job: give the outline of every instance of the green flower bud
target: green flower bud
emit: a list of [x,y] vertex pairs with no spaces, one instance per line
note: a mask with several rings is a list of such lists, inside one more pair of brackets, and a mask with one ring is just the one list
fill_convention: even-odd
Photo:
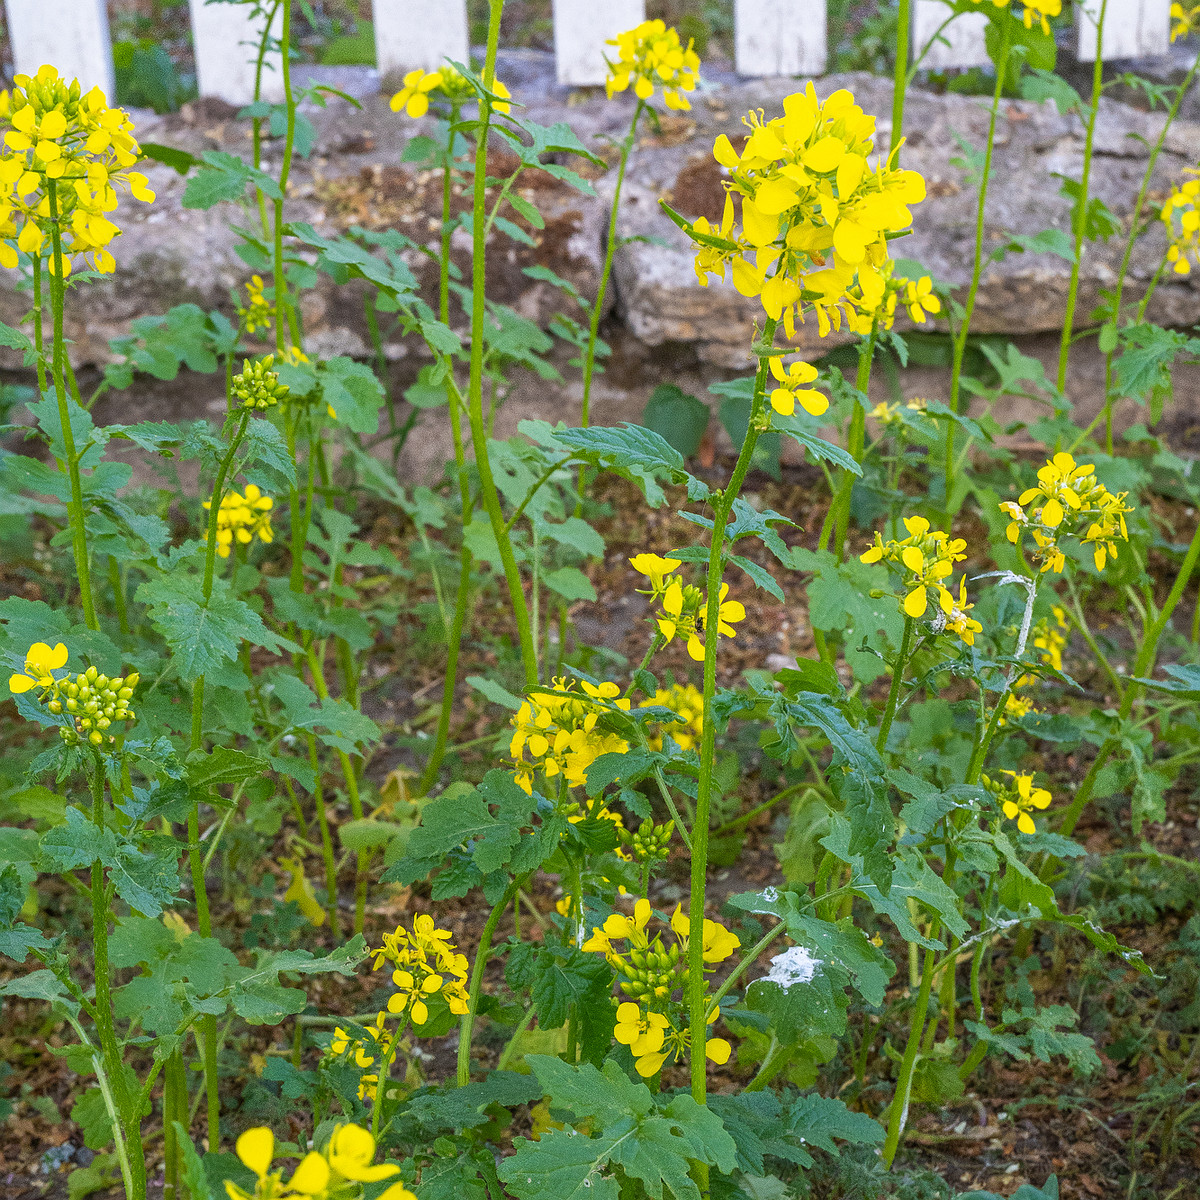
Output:
[[269,356],[257,362],[244,361],[243,371],[232,378],[231,395],[244,407],[254,410],[262,411],[277,404],[287,396],[290,388],[279,383],[278,376],[273,370],[274,356]]

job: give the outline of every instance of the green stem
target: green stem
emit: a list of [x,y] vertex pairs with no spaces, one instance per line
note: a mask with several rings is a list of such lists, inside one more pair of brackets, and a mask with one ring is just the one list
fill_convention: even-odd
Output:
[[[473,220],[470,368],[468,395],[468,417],[483,501],[497,543],[515,620],[527,688],[537,685],[537,659],[526,599],[511,539],[507,532],[499,495],[489,461],[483,399],[482,372],[484,352],[486,231],[485,227],[488,142],[493,105],[486,96],[480,102],[480,117],[476,135]],[[490,89],[495,79],[495,65],[503,0],[489,0],[490,9],[486,57],[483,78],[484,85]]]
[[273,265],[275,312],[275,337],[277,353],[282,356],[285,349],[286,312],[288,301],[288,292],[283,263],[283,234],[284,226],[283,211],[294,148],[296,116],[296,105],[291,88],[290,65],[290,25],[292,0],[282,0],[282,13],[280,37],[281,47],[281,70],[286,110],[286,128],[279,184],[280,198],[274,201],[273,222]]
[[1063,836],[1070,836],[1090,798],[1100,771],[1119,743],[1121,727],[1130,716],[1134,702],[1142,687],[1134,679],[1149,676],[1155,665],[1157,644],[1182,596],[1200,555],[1200,525],[1198,525],[1175,581],[1157,617],[1146,630],[1142,644],[1123,695],[1117,717],[1117,732],[1104,743],[1065,813],[1059,832]]
[[[873,321],[870,334],[860,342],[856,378],[856,387],[862,398],[856,397],[849,427],[847,449],[852,458],[861,466],[864,457],[865,435],[865,409],[864,404],[869,388],[873,356],[878,334],[878,319]],[[854,480],[857,476],[849,470],[843,470],[838,493],[833,506],[834,514],[834,551],[840,563],[844,558]]]
[[50,274],[50,285],[53,326],[52,373],[65,452],[71,499],[68,506],[73,552],[80,589],[80,598],[86,625],[93,630],[99,629],[95,611],[90,575],[79,459],[72,429],[65,384],[65,347],[64,328],[65,286],[63,274],[64,265],[58,206],[56,180],[47,179],[47,191],[50,213],[50,228],[54,268]]
[[1069,287],[1059,351],[1057,374],[1057,388],[1062,393],[1065,388],[1087,222],[1088,201],[1096,122],[1103,85],[1102,78],[1103,66],[1102,43],[1108,0],[1101,0],[1099,16],[1096,25],[1096,56],[1093,70],[1092,91],[1087,125],[1079,195],[1073,212],[1074,246]]
[[928,1010],[934,971],[934,949],[926,949],[920,988],[910,1022],[909,1036],[901,1062],[894,1095],[889,1111],[886,1137],[881,1157],[886,1169],[890,1169],[896,1155],[907,1118],[913,1079]]
[[114,605],[117,614],[119,629],[122,635],[128,635],[130,631],[124,586],[119,565],[116,559],[111,555],[107,556],[109,581],[113,594]]
[[33,305],[32,310],[36,356],[36,365],[39,393],[43,397],[47,391],[47,382],[44,339],[42,281],[42,259],[39,253],[31,257],[32,273]]
[[[98,859],[91,865],[92,934],[94,959],[95,997],[94,1017],[99,1040],[128,1151],[132,1185],[132,1200],[144,1200],[146,1193],[146,1171],[141,1134],[140,1113],[131,1101],[113,1018],[108,942],[109,901],[102,862]],[[102,842],[105,829],[104,792],[104,766],[100,754],[93,750],[92,817],[98,843]]]
[[[725,532],[729,513],[746,477],[759,435],[759,421],[765,395],[769,356],[760,357],[746,433],[729,485],[713,500],[713,523],[708,560],[703,681],[703,716],[698,787],[692,835],[689,911],[690,929],[688,952],[688,1004],[691,1045],[690,1068],[692,1097],[698,1104],[706,1103],[706,1061],[704,1053],[706,1022],[704,966],[702,953],[710,814],[715,760],[715,716],[712,708],[716,684],[716,655],[719,638],[719,614]],[[765,350],[774,345],[777,321],[768,317],[760,340]]]
[[589,426],[591,390],[594,372],[599,323],[601,319],[617,243],[617,226],[619,205],[630,154],[634,144],[638,124],[646,103],[639,99],[627,134],[621,145],[617,177],[609,217],[604,261],[598,288],[589,323],[589,334],[582,365],[582,387],[581,426]]
[[313,794],[314,804],[321,840],[327,892],[326,910],[329,918],[331,932],[336,940],[339,935],[339,923],[337,913],[337,895],[336,864],[330,828],[325,803],[320,763],[314,734],[310,733],[306,735],[310,767],[314,775]]
[[[976,214],[972,275],[961,323],[954,342],[949,406],[953,413],[958,413],[962,370],[968,336],[984,264],[983,249],[986,203],[990,180],[998,112],[1011,49],[1011,19],[1001,19],[1002,39],[996,66],[997,75],[990,111],[988,132]],[[955,471],[954,443],[955,424],[947,421],[944,488],[946,505],[949,510]]]
[[468,999],[468,1011],[462,1016],[457,1061],[457,1086],[461,1087],[470,1082],[470,1056],[472,1036],[481,991],[483,974],[490,956],[492,939],[499,920],[523,883],[524,879],[514,879],[502,897],[493,908],[482,931],[476,952],[469,984]]
[[889,146],[889,157],[897,167],[900,159],[897,151],[903,135],[904,112],[907,87],[909,46],[911,22],[911,0],[898,0],[895,58],[893,80],[892,124]]
[[876,747],[881,754],[885,751],[889,734],[897,710],[903,675],[909,657],[915,623],[913,618],[906,616],[900,649],[893,670],[884,715],[877,738]]

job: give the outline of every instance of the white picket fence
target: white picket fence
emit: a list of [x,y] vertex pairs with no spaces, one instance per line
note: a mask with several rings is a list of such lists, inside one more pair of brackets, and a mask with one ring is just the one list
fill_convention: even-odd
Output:
[[[113,92],[113,65],[105,0],[4,0],[14,70],[32,73],[43,63],[52,62],[64,74]],[[824,73],[827,63],[826,0],[734,0],[736,67],[741,75],[754,77]],[[373,0],[377,66],[383,78],[417,67],[433,69],[445,60],[468,61],[467,0]],[[253,98],[258,22],[251,17],[253,3],[224,0],[189,0],[199,91],[239,105]],[[554,40],[558,82],[576,86],[601,84],[605,76],[605,40],[644,19],[645,0],[553,0]],[[922,67],[940,69],[986,64],[983,14],[967,13],[941,29],[949,10],[943,0],[914,0],[913,55],[924,53]],[[1107,0],[1102,56],[1106,59],[1159,55],[1167,51],[1170,0]],[[1104,0],[1081,0],[1077,5],[1077,57],[1094,61],[1097,39],[1094,18]],[[278,57],[267,63],[265,97],[278,96]]]

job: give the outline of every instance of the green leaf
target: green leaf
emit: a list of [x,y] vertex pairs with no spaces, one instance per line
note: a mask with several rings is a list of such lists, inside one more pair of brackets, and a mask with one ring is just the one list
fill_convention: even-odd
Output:
[[594,602],[598,597],[591,582],[585,574],[577,568],[570,566],[543,573],[541,577],[545,586],[569,602],[585,600]]
[[518,710],[523,702],[522,698],[513,694],[496,682],[479,675],[467,676],[465,681],[475,690],[481,693],[491,702],[514,711]]
[[238,783],[262,774],[269,768],[262,759],[241,751],[224,747],[214,747],[211,752],[194,751],[189,754],[187,760],[187,782],[192,788],[203,789],[230,783]]
[[1134,681],[1152,689],[1175,694],[1190,700],[1200,700],[1200,666],[1193,664],[1165,664],[1163,669],[1171,678],[1167,680],[1158,680],[1142,677],[1135,677]]
[[676,484],[688,483],[691,497],[694,485],[699,485],[707,495],[707,487],[685,472],[683,455],[657,433],[643,427],[626,423],[623,427],[596,427],[554,430],[553,435],[559,444],[574,451],[579,458],[602,468],[611,470],[641,487],[652,507],[660,506],[665,498],[656,481],[659,475]]
[[372,436],[378,431],[379,413],[385,397],[384,389],[371,368],[348,357],[338,356],[325,362],[321,374],[325,402],[335,410],[337,422],[352,432]]
[[818,436],[805,428],[800,418],[796,415],[789,417],[772,413],[772,427],[784,432],[805,449],[816,459],[830,462],[836,466],[860,478],[863,473],[861,465],[848,453],[840,447]]
[[693,395],[685,393],[676,384],[662,384],[653,391],[643,411],[641,426],[658,434],[686,459],[697,452],[708,426],[710,415],[709,406]]
[[356,753],[364,746],[371,745],[382,736],[376,723],[341,698],[327,697],[321,702],[303,681],[290,674],[280,673],[272,678],[272,693],[283,704],[283,715],[291,726],[312,731],[326,744],[349,753]]
[[139,141],[139,147],[142,157],[150,160],[159,162],[174,169],[181,175],[185,175],[194,167],[199,166],[202,160],[178,148],[152,142]]
[[799,1097],[791,1107],[789,1114],[790,1131],[808,1143],[835,1155],[839,1153],[834,1139],[862,1145],[877,1145],[885,1139],[883,1127],[865,1113],[851,1112],[841,1100],[814,1095]]

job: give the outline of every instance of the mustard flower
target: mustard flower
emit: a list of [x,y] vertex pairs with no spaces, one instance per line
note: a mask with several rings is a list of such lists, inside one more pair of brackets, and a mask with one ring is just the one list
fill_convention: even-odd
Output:
[[618,1006],[614,1037],[618,1043],[629,1046],[639,1075],[650,1078],[662,1065],[658,1053],[663,1045],[670,1023],[665,1015],[654,1011],[643,1013],[636,1002],[626,1001]]
[[[1062,0],[1024,0],[1022,18],[1025,29],[1032,29],[1035,22],[1039,24],[1043,33],[1049,37],[1051,31],[1047,18],[1060,16],[1062,7]],[[1001,9],[1009,7],[1009,0],[990,0],[995,8]],[[986,3],[988,0],[975,0],[976,3]]]
[[68,649],[64,643],[58,643],[52,648],[46,643],[38,642],[31,645],[26,655],[22,672],[11,674],[9,682],[10,691],[15,694],[22,694],[36,688],[46,691],[55,689],[58,682],[53,672],[65,666],[68,658]]
[[1172,43],[1181,38],[1186,38],[1193,32],[1200,28],[1200,4],[1185,8],[1184,4],[1176,2],[1171,4],[1169,14],[1172,22],[1170,34],[1170,39]]
[[915,281],[909,280],[904,281],[903,302],[911,318],[915,323],[924,324],[929,313],[935,315],[941,312],[941,301],[932,289],[932,279],[928,276],[924,276]]
[[750,112],[743,121],[750,132],[740,153],[725,133],[715,140],[713,156],[728,173],[726,190],[740,201],[740,228],[736,227],[732,205],[726,205],[719,234],[706,222],[688,227],[697,244],[696,271],[704,283],[710,273],[724,279],[727,264],[735,287],[746,296],[758,296],[768,317],[783,321],[788,337],[794,337],[794,320],[808,303],[816,313],[821,337],[846,322],[856,329],[867,328],[887,292],[882,272],[889,259],[887,237],[911,225],[910,205],[923,201],[926,187],[919,173],[898,168],[893,157],[870,165],[876,119],[864,113],[848,90],[840,89],[821,102],[811,84],[783,101],[783,115],[768,121],[762,113]]
[[946,592],[952,606],[955,599],[947,591],[942,581],[953,573],[953,564],[965,558],[966,542],[961,539],[951,540],[945,532],[931,530],[928,520],[920,516],[905,518],[904,524],[910,535],[907,539],[884,543],[879,534],[875,534],[875,544],[859,557],[865,563],[888,562],[902,568],[905,575],[905,594],[900,607],[907,617],[917,619],[923,617],[928,607],[930,589],[937,591],[944,612],[946,601],[941,601],[941,593]]
[[995,795],[1000,803],[1003,814],[1007,819],[1016,820],[1019,831],[1025,834],[1033,834],[1037,831],[1032,815],[1032,810],[1044,810],[1052,803],[1052,796],[1048,790],[1034,786],[1032,775],[1020,774],[1010,770],[1005,770],[1000,773],[1009,777],[1009,782],[992,779],[985,775],[981,778],[984,786]]
[[[403,78],[403,88],[391,97],[390,107],[393,112],[403,111],[412,119],[420,118],[428,112],[431,96],[437,92],[454,103],[460,104],[475,97],[475,89],[469,80],[454,68],[448,64],[431,73],[417,68],[409,72]],[[507,115],[511,110],[509,89],[498,79],[494,79],[491,91],[501,99],[493,101],[493,110]]]
[[627,741],[599,724],[602,717],[612,711],[629,711],[631,701],[621,697],[619,686],[609,681],[596,686],[582,680],[576,691],[576,681],[561,677],[553,680],[551,686],[531,692],[512,719],[513,731],[509,751],[514,763],[514,779],[531,795],[534,770],[542,770],[548,779],[562,776],[568,787],[584,786],[588,767],[603,753],[624,753],[629,748]]
[[245,286],[247,297],[246,307],[238,307],[238,316],[244,323],[246,332],[252,335],[261,330],[270,328],[274,318],[273,308],[264,295],[265,284],[261,276],[255,274]]
[[[63,273],[68,274],[77,255],[99,272],[113,272],[116,262],[108,247],[121,230],[108,216],[118,208],[117,188],[127,189],[134,198],[149,204],[156,198],[144,174],[131,170],[141,154],[129,116],[122,109],[110,107],[98,86],[84,93],[78,80],[62,80],[54,66],[42,65],[34,76],[16,74],[12,92],[0,92],[0,129],[4,129],[4,153],[0,155],[0,236],[17,241],[16,249],[7,240],[0,244],[0,266],[15,268],[18,263],[17,249],[34,256],[46,253],[51,242],[51,221],[56,223],[61,241]],[[54,192],[57,214],[52,216],[50,191]],[[52,254],[47,265],[52,273],[57,269]]]
[[[274,504],[273,499],[263,493],[256,485],[251,484],[246,487],[244,495],[234,491],[223,496],[219,505],[216,538],[216,553],[223,558],[229,557],[234,541],[243,546],[251,544],[256,536],[264,544],[273,543],[273,531],[270,521],[270,513]],[[211,501],[203,501],[204,510],[211,510]]]
[[664,102],[669,109],[685,111],[691,107],[685,93],[694,90],[699,77],[700,60],[691,41],[684,48],[677,30],[656,19],[646,21],[608,41],[606,45],[617,47],[616,60],[608,60],[609,70],[605,85],[608,98],[633,86],[635,95],[643,102],[652,99],[656,88],[661,88]]
[[1061,539],[1075,536],[1092,548],[1096,570],[1102,571],[1108,560],[1117,558],[1119,541],[1129,541],[1125,517],[1133,509],[1125,503],[1127,493],[1112,494],[1097,478],[1092,464],[1077,464],[1069,453],[1059,452],[1037,472],[1037,485],[1025,490],[1016,502],[1004,501],[998,506],[1009,518],[1005,536],[1016,545],[1024,531],[1030,531],[1035,544],[1034,558],[1041,563],[1040,572],[1060,573],[1065,567],[1065,555],[1060,544]]
[[373,952],[375,970],[388,963],[393,966],[392,981],[397,990],[388,1000],[387,1012],[411,1019],[414,1026],[424,1025],[429,1019],[428,999],[439,994],[451,1012],[460,1015],[468,1012],[468,995],[466,983],[469,969],[466,957],[456,950],[449,931],[440,929],[427,913],[415,917],[411,931],[399,926],[392,934],[384,934],[381,947]]
[[828,408],[828,400],[821,392],[804,387],[818,378],[817,368],[805,361],[794,361],[786,370],[778,357],[773,357],[769,360],[771,373],[779,385],[771,391],[770,402],[775,412],[785,416],[792,416],[797,400],[810,415],[821,416]]
[[703,729],[703,695],[693,684],[674,686],[668,689],[658,689],[653,697],[643,702],[639,707],[666,707],[675,712],[683,721],[658,727],[648,739],[650,747],[655,750],[662,750],[663,734],[668,734],[682,751],[696,747]]
[[[1193,263],[1200,267],[1200,179],[1192,179],[1180,185],[1174,186],[1161,211],[1161,219],[1164,224],[1168,240],[1167,261],[1171,263],[1175,274],[1190,275]],[[1200,13],[1200,5],[1196,11]]]

